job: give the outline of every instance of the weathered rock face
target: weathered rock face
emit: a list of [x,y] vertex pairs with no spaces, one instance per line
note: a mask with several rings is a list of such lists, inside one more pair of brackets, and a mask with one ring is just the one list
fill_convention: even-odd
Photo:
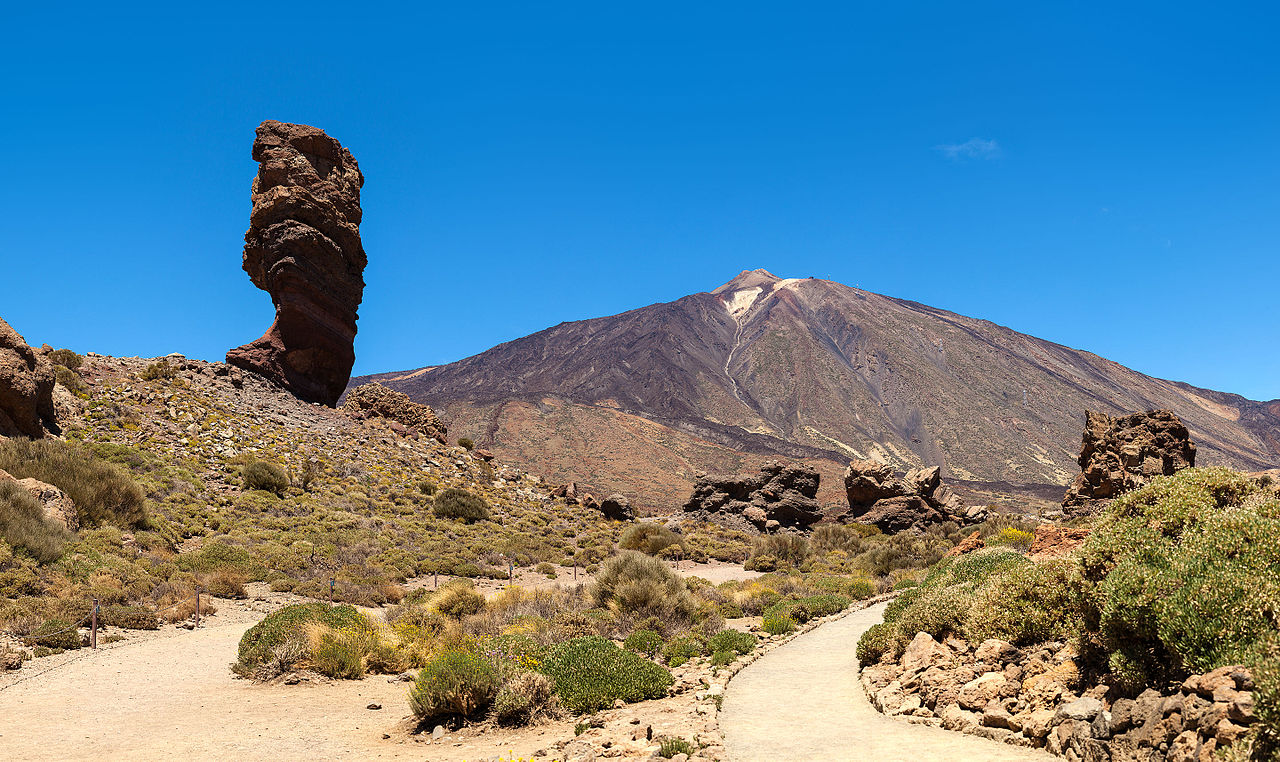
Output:
[[1079,461],[1081,472],[1067,491],[1063,504],[1068,513],[1078,514],[1090,512],[1101,504],[1096,501],[1109,500],[1145,485],[1154,477],[1171,475],[1184,468],[1195,466],[1196,446],[1190,439],[1188,430],[1179,417],[1169,410],[1154,410],[1117,418],[1101,413],[1086,411],[1086,424]]
[[0,318],[0,435],[42,438],[48,429],[56,429],[56,414],[53,399],[55,376],[52,364],[43,356],[34,351],[8,323]]
[[897,477],[890,466],[876,461],[856,460],[851,462],[845,473],[844,479],[849,505],[848,511],[836,518],[843,522],[855,521],[875,525],[888,534],[913,529],[923,529],[930,525],[950,520],[962,524],[978,522],[986,515],[979,509],[966,509],[956,495],[941,482],[940,469],[936,467],[911,469],[901,478]]
[[1091,531],[1087,528],[1077,528],[1057,526],[1053,524],[1045,523],[1036,527],[1034,533],[1034,540],[1028,552],[1028,557],[1034,560],[1043,560],[1063,557],[1070,554],[1082,545]]
[[820,477],[818,472],[804,465],[786,465],[771,461],[761,468],[759,474],[740,476],[704,476],[697,481],[690,499],[684,506],[684,510],[706,520],[716,520],[739,528],[771,531],[778,528],[805,529],[823,516],[816,498]]
[[261,339],[229,351],[226,362],[261,374],[304,400],[334,406],[349,381],[353,364],[357,314],[364,288],[362,276],[367,260],[358,231],[361,220],[360,193],[364,178],[350,152],[318,128],[267,120],[258,127],[252,156],[261,165],[253,185],[250,227],[245,236],[243,267],[256,286],[270,293],[276,308],[276,321]]
[[369,383],[348,391],[343,404],[343,411],[360,416],[375,416],[389,419],[447,445],[447,429],[430,407],[411,401],[407,395],[387,388],[377,383]]

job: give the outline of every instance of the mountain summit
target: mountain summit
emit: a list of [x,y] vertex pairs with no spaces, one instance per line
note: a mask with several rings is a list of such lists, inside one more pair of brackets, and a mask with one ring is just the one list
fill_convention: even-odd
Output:
[[782,279],[765,270],[744,271],[717,289],[611,316],[558,325],[448,365],[363,378],[377,380],[439,410],[450,428],[551,479],[582,481],[604,492],[620,491],[665,508],[684,499],[697,471],[745,468],[769,455],[825,461],[825,483],[851,458],[877,458],[900,469],[937,464],[951,480],[1064,485],[1074,474],[1085,410],[1117,414],[1159,408],[1174,410],[1190,427],[1203,461],[1257,470],[1280,462],[1280,400],[1266,403],[1147,376],[1087,352],[1044,341],[991,323],[820,279]]

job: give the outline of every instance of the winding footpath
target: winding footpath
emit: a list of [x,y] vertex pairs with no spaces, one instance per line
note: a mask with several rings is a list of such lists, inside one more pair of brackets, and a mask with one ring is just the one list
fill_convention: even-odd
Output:
[[862,633],[881,619],[886,604],[879,604],[826,624],[768,653],[738,674],[727,687],[719,724],[725,736],[727,756],[733,762],[803,762],[807,760],[889,762],[1044,762],[1058,759],[1041,752],[886,717],[869,704],[859,681],[855,646]]

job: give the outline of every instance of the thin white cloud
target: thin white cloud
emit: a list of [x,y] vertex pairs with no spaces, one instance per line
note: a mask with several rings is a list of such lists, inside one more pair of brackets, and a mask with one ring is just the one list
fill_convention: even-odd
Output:
[[997,158],[1002,154],[999,144],[994,140],[983,139],[974,137],[960,144],[944,144],[935,146],[934,149],[950,160],[961,161],[968,159],[976,159],[989,160]]

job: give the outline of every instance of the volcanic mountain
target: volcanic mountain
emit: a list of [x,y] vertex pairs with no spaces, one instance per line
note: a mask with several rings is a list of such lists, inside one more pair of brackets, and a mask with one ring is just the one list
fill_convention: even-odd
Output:
[[878,458],[901,468],[939,464],[951,483],[981,487],[1024,485],[1049,498],[1074,476],[1085,409],[1117,414],[1164,407],[1183,417],[1199,447],[1200,462],[1255,470],[1280,464],[1280,400],[1266,403],[1147,376],[1087,352],[1048,342],[984,321],[818,279],[781,279],[764,270],[745,271],[717,289],[607,317],[564,323],[448,365],[354,379],[352,385],[377,380],[437,409],[455,435],[467,435],[503,459],[557,481],[577,481],[604,493],[621,492],[648,509],[668,509],[684,501],[697,471],[738,470],[775,456],[811,461],[824,473],[822,499],[838,501],[838,475],[850,458]]

